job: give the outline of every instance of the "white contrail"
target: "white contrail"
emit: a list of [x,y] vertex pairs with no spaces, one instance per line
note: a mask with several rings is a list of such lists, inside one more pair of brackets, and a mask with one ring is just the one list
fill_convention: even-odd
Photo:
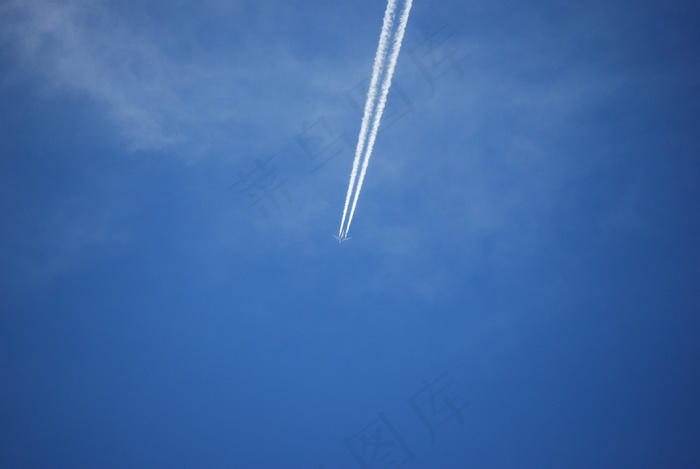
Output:
[[388,66],[382,85],[381,92],[372,124],[372,128],[366,148],[361,170],[356,189],[352,206],[345,231],[348,232],[354,215],[357,203],[362,187],[377,134],[380,122],[385,106],[393,75],[395,69],[410,11],[412,4],[412,0],[407,0],[403,11],[393,44]]
[[389,38],[393,25],[397,0],[389,0],[386,8],[378,46],[373,65],[372,75],[366,100],[362,122],[354,159],[339,232],[339,236],[342,236],[348,208],[349,204],[356,181],[361,157],[365,147],[370,120],[375,104],[379,81],[384,66]]

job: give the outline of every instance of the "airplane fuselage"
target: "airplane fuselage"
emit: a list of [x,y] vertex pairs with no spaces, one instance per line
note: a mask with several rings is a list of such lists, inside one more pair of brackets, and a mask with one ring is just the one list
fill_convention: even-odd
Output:
[[333,235],[333,237],[337,239],[339,242],[339,244],[341,244],[349,239],[352,239],[349,237],[347,237],[346,233],[342,232],[339,236]]

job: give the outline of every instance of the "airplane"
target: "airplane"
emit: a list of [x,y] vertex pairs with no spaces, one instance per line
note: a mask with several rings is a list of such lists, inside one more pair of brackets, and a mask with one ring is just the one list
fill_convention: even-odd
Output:
[[339,244],[341,244],[345,241],[351,239],[350,237],[347,237],[347,235],[345,232],[341,232],[340,235],[341,236],[331,235],[339,241]]

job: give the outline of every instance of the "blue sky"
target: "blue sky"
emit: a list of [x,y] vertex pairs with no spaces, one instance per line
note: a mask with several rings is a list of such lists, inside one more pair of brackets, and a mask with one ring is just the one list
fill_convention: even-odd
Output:
[[386,112],[348,242],[340,246],[329,236],[338,230],[366,90],[386,2],[377,0],[331,1],[192,1],[8,0],[0,3],[0,369],[0,466],[69,468],[178,467],[247,468],[508,468],[691,468],[700,465],[699,347],[700,209],[700,9],[692,2],[414,1]]

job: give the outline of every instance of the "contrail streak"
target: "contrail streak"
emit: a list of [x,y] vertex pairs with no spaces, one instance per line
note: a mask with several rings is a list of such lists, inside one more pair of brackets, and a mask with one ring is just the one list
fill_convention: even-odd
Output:
[[393,25],[397,0],[389,0],[386,8],[378,46],[373,65],[372,74],[364,110],[362,122],[351,173],[338,236],[342,236],[348,208],[352,193],[356,183],[361,157],[365,148],[366,138],[371,116],[375,105],[379,82],[379,79],[382,73],[386,57],[389,38]]
[[[412,0],[407,0],[403,11],[393,44],[389,62],[384,79],[382,83],[381,92],[372,124],[372,128],[366,148],[361,170],[356,189],[352,206],[345,230],[346,235],[349,230],[355,211],[373,149],[382,115],[386,104],[387,97],[396,65],[409,15],[412,4]],[[352,170],[355,171],[354,165]]]

